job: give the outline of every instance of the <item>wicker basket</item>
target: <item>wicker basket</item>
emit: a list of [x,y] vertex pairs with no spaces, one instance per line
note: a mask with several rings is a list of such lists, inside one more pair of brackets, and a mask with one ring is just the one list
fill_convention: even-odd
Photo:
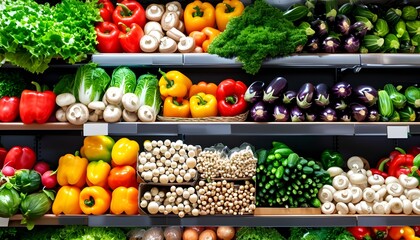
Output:
[[158,115],[157,117],[157,121],[168,122],[242,122],[246,120],[248,115],[248,110],[247,112],[234,116],[228,117],[224,116],[224,117],[220,116],[212,117],[194,118],[190,118],[170,117],[165,117]]

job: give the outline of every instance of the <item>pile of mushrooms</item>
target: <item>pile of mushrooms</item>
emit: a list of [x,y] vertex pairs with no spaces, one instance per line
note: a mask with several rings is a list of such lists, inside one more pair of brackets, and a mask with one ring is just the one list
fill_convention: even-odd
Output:
[[140,152],[138,159],[137,169],[141,178],[146,182],[161,183],[165,184],[172,183],[177,183],[192,182],[198,177],[196,168],[197,160],[196,158],[201,150],[200,146],[187,145],[182,140],[172,141],[168,139],[163,141],[161,140],[144,141],[143,146],[145,151]]
[[[150,214],[154,215],[159,213],[166,215],[171,214],[175,214],[182,218],[187,215],[198,216],[200,212],[198,208],[198,195],[197,195],[194,187],[190,186],[180,187],[182,186],[171,186],[168,190],[168,187],[162,187],[152,186],[149,190],[145,191],[141,194],[139,206]],[[146,185],[144,188],[145,189],[149,188]]]
[[[197,158],[197,169],[203,179],[226,178],[252,178],[256,173],[256,167],[257,159],[250,145],[244,144],[238,149],[232,149],[229,153],[227,147],[222,144],[219,144],[213,147],[207,148],[200,152]],[[247,145],[244,147],[242,146]]]
[[325,214],[394,214],[420,214],[420,195],[419,182],[417,178],[401,174],[398,178],[391,176],[385,178],[377,174],[372,174],[371,170],[366,170],[362,157],[354,156],[348,159],[347,164],[349,171],[345,172],[340,168],[334,167],[327,170],[333,178],[332,185],[325,185],[318,191],[318,199],[322,202],[321,211]]
[[56,112],[55,116],[57,121],[64,122],[68,122],[75,125],[82,125],[88,121],[90,117],[90,113],[88,107],[81,103],[76,103],[76,99],[74,95],[70,93],[61,93],[56,98],[56,103],[60,108]]
[[156,52],[163,53],[171,53],[178,52],[182,53],[199,52],[203,50],[199,47],[196,48],[194,38],[184,35],[183,10],[181,4],[175,0],[164,5],[155,3],[148,5],[146,9],[146,17],[148,21],[143,29],[145,34],[140,41],[140,46],[143,52],[150,53]]

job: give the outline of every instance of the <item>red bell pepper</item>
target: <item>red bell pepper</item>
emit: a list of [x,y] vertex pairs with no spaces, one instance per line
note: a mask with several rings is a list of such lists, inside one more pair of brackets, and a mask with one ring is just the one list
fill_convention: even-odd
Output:
[[117,166],[112,168],[109,174],[108,179],[108,186],[113,190],[120,186],[127,187],[134,187],[138,188],[137,178],[136,171],[134,167],[127,165],[123,165],[125,166]]
[[120,32],[117,25],[114,24],[110,22],[101,22],[96,25],[95,29],[97,36],[98,45],[97,46],[98,51],[102,53],[118,53],[122,52],[122,49],[119,40],[119,36]]
[[33,123],[37,123],[41,124],[47,122],[53,112],[55,108],[55,104],[56,94],[52,91],[48,90],[42,91],[41,86],[36,82],[30,82],[36,86],[36,90],[24,90],[21,95],[19,110],[20,117],[23,123],[28,124]]
[[0,145],[0,167],[2,168],[4,164],[4,161],[8,151],[4,147]]
[[100,12],[100,16],[101,16],[104,22],[111,22],[112,20],[112,15],[115,9],[113,3],[109,0],[99,0],[99,2],[98,2],[101,6]]
[[381,159],[378,163],[377,168],[372,168],[369,170],[373,173],[371,174],[376,174],[380,175],[385,178],[389,176],[388,175],[385,171],[385,167],[390,160],[389,158],[383,158],[385,159]]
[[12,167],[16,169],[32,169],[35,163],[36,159],[36,155],[34,151],[29,147],[14,146],[7,153],[4,162],[4,166],[8,166]]
[[12,122],[18,117],[19,111],[19,103],[20,99],[17,97],[5,97],[7,96],[0,98],[0,121],[3,122]]
[[219,83],[216,92],[216,98],[218,102],[218,111],[221,116],[234,116],[245,112],[247,108],[247,103],[244,99],[244,95],[247,89],[247,87],[244,83],[240,81],[236,81],[232,79],[226,79]]
[[121,30],[119,37],[119,40],[122,48],[125,52],[130,53],[140,53],[141,51],[140,44],[140,40],[144,35],[143,29],[137,24],[136,23],[132,23],[129,27],[125,25],[125,24],[121,22],[120,21],[119,26]]
[[400,153],[401,154],[394,156],[389,165],[388,175],[396,177],[398,178],[401,174],[405,174],[408,175],[412,172],[411,168],[413,165],[414,156],[409,154],[406,154],[404,150],[400,148],[396,148]]
[[346,229],[351,233],[356,240],[371,240],[372,238],[370,230],[368,227],[347,227]]
[[412,146],[407,152],[407,153],[412,155],[414,156],[418,156],[416,155],[420,154],[420,146]]
[[137,23],[143,29],[146,23],[146,14],[144,9],[141,4],[135,1],[130,1],[126,0],[121,3],[117,3],[117,6],[114,11],[112,16],[114,24],[119,24],[119,21],[123,23],[127,26],[131,26],[132,23]]
[[388,236],[388,227],[384,226],[374,226],[376,227],[372,227],[371,229],[373,233],[375,239],[377,240],[386,239]]

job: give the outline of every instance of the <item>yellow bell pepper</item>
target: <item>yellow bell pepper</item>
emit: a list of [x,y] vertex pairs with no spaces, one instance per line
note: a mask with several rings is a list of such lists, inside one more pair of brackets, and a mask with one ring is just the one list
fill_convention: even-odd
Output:
[[204,52],[208,52],[208,50],[209,46],[216,37],[221,33],[219,30],[212,27],[206,27],[200,32],[202,32],[206,35],[206,39],[202,44],[202,48]]
[[225,30],[228,23],[231,18],[239,16],[243,13],[244,9],[244,4],[239,0],[225,0],[222,2],[217,4],[215,10],[215,14],[217,27],[220,31],[224,31]]
[[114,139],[113,138],[109,136],[105,136],[101,135],[102,136],[89,136],[84,138],[84,144],[81,148],[80,150],[81,156],[87,158],[89,162],[90,161],[93,161],[102,160],[106,162],[111,162],[111,152],[112,148],[115,143]]
[[180,72],[175,70],[172,70],[166,73],[162,71],[159,68],[159,72],[163,75],[162,76],[159,81],[159,88],[161,96],[163,99],[169,96],[181,98],[187,96],[188,92],[188,91],[192,85],[192,81],[186,76]]
[[128,215],[134,215],[139,213],[138,208],[138,189],[134,187],[128,187],[130,188],[122,187],[117,187],[112,193],[112,198],[110,208],[111,213],[119,215],[120,214],[124,213]]
[[75,186],[81,188],[85,185],[86,181],[86,172],[88,163],[88,159],[78,156],[78,151],[74,154],[67,154],[61,157],[60,157],[57,170],[57,180],[59,185],[64,186],[70,185]]
[[112,151],[112,161],[115,165],[119,166],[126,165],[132,165],[136,164],[138,155],[140,148],[139,144],[135,141],[127,138],[120,138],[114,145]]
[[79,198],[81,190],[78,187],[74,186],[62,186],[58,191],[56,195],[52,206],[52,210],[53,214],[58,215],[63,213],[66,214],[79,214],[83,213],[79,205]]
[[163,110],[163,116],[166,117],[179,117],[186,118],[190,117],[190,104],[188,100],[180,98],[181,99],[175,99],[172,97],[166,97],[164,101]]
[[193,118],[208,117],[217,116],[218,111],[217,110],[217,100],[215,96],[211,94],[206,94],[202,92],[200,92],[190,98],[190,106],[191,114]]
[[79,198],[79,205],[83,213],[87,214],[100,215],[105,214],[108,210],[110,206],[111,198],[111,193],[105,189],[101,187],[97,186],[93,186],[89,187],[85,187],[81,192]]
[[111,169],[111,165],[106,162],[102,160],[98,160],[100,161],[93,161],[88,164],[87,169],[87,174],[86,181],[88,186],[100,186],[104,188],[107,188],[108,184],[107,183],[108,176]]
[[184,23],[187,34],[189,34],[193,31],[200,31],[206,27],[214,27],[216,23],[215,9],[211,3],[207,2],[202,2],[197,0],[190,3],[185,7],[184,12]]

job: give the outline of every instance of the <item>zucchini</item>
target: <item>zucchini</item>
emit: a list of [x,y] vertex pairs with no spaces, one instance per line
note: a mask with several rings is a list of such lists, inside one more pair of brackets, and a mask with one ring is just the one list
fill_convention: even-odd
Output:
[[307,7],[303,5],[298,5],[290,9],[283,13],[283,17],[290,21],[294,22],[302,19],[308,15],[309,11],[308,7]]
[[418,15],[417,9],[413,6],[408,5],[404,7],[403,7],[402,11],[402,15],[401,16],[404,20],[408,21],[412,21],[417,19]]
[[393,84],[386,84],[384,87],[384,89],[388,94],[395,108],[400,109],[402,109],[406,104],[406,99],[405,95],[401,93],[397,90]]
[[413,106],[415,108],[419,108],[420,106],[420,91],[417,87],[413,86],[409,86],[408,89],[407,87],[404,94],[407,99],[407,102]]
[[400,9],[396,8],[389,8],[386,13],[384,17],[384,18],[388,23],[391,26],[393,26],[397,24],[401,17],[402,11]]
[[378,110],[382,117],[388,118],[392,116],[394,111],[393,103],[388,94],[385,90],[379,90],[378,93]]
[[367,48],[370,53],[374,53],[379,51],[381,50],[383,46],[385,41],[384,38],[371,34],[367,35],[363,38],[363,40],[362,45]]
[[375,24],[374,29],[374,34],[380,37],[384,37],[385,36],[389,33],[389,29],[388,24],[384,19],[379,18]]
[[416,47],[419,46],[420,46],[420,35],[414,35],[410,40],[412,45]]
[[331,18],[335,18],[337,16],[338,10],[338,0],[327,0],[325,3],[325,14],[326,18],[333,17]]
[[299,28],[304,30],[306,35],[309,36],[313,36],[315,34],[315,30],[311,28],[311,27],[310,23],[309,23],[305,21],[304,21],[300,23],[298,27]]
[[415,46],[412,45],[411,41],[400,40],[400,51],[398,52],[405,53],[414,53],[415,51]]
[[366,5],[360,4],[356,4],[358,5],[355,5],[352,12],[353,16],[360,16],[365,17],[371,21],[373,23],[377,21],[378,17],[378,15],[369,10],[369,9]]
[[400,46],[400,44],[399,40],[396,36],[395,34],[390,33],[385,36],[384,47],[385,52],[395,53],[399,50]]
[[400,118],[401,121],[404,122],[412,122],[416,120],[416,114],[413,109],[413,108],[409,106],[405,106],[402,110],[398,111]]
[[414,21],[408,21],[406,22],[406,26],[407,30],[410,35],[410,36],[414,36],[415,35],[420,34],[420,21],[418,20]]
[[297,165],[299,158],[298,154],[294,153],[293,153],[289,155],[287,160],[287,164],[288,168],[293,168]]
[[347,2],[340,6],[338,10],[338,14],[343,15],[350,15],[353,10],[354,6],[354,4],[350,2]]
[[394,111],[390,118],[387,120],[390,122],[400,122],[401,120],[400,116],[398,112],[399,111]]
[[362,16],[355,16],[356,21],[361,22],[363,22],[368,31],[372,30],[374,26],[372,22],[367,18]]
[[394,27],[394,32],[398,38],[402,38],[407,31],[405,22],[403,20],[399,20],[395,26]]

